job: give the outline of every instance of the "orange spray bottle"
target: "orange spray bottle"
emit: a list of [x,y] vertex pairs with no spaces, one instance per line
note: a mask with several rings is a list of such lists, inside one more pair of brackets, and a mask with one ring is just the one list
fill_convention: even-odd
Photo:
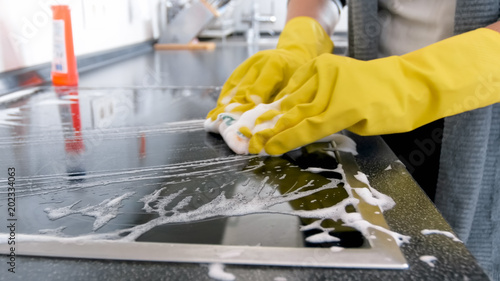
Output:
[[56,5],[51,7],[53,12],[53,56],[51,76],[55,91],[59,96],[69,96],[72,102],[70,108],[72,119],[72,123],[74,131],[72,135],[65,137],[65,148],[67,153],[76,154],[81,154],[84,149],[81,127],[80,111],[77,86],[78,86],[78,75],[76,59],[74,51],[72,28],[70,10],[67,5]]
[[70,10],[67,5],[57,5],[52,6],[53,16],[53,58],[51,75],[52,79],[52,83],[56,86],[77,86],[78,82],[78,76],[76,60],[74,52],[72,29]]

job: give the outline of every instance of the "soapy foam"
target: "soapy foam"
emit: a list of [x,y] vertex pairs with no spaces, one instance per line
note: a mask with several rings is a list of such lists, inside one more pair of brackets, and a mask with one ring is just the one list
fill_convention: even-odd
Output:
[[253,135],[254,134],[263,130],[273,128],[278,121],[282,116],[282,114],[278,114],[280,115],[276,115],[274,118],[267,121],[259,124],[254,127],[252,131]]
[[334,142],[336,146],[332,149],[335,151],[340,151],[350,153],[354,155],[358,155],[358,153],[356,147],[356,143],[350,138],[346,136],[341,134],[336,133],[331,135],[317,141],[318,142]]
[[268,104],[257,104],[257,106],[245,112],[241,115],[242,116],[230,113],[220,113],[216,120],[212,122],[209,118],[205,123],[205,129],[210,132],[219,133],[228,145],[235,153],[242,154],[248,154],[249,139],[239,133],[240,128],[245,127],[249,128],[252,134],[254,134],[265,129],[274,127],[280,116],[277,116],[271,120],[255,125],[255,121],[264,113],[270,110],[279,110],[281,104],[281,100]]
[[121,206],[121,202],[134,194],[134,192],[129,192],[124,194],[113,199],[107,199],[97,205],[85,207],[77,210],[72,210],[72,206],[73,207],[81,201],[79,201],[71,205],[59,208],[47,208],[43,210],[46,212],[49,219],[54,220],[73,214],[81,214],[81,215],[94,217],[95,219],[93,226],[93,231],[95,231],[103,226],[118,215],[118,211]]
[[379,203],[377,199],[373,197],[373,195],[369,189],[365,188],[353,188],[360,197],[366,202],[371,205],[378,206],[378,202]]
[[315,234],[306,238],[306,241],[312,243],[318,243],[335,242],[339,242],[340,240],[339,238],[332,236],[327,232],[320,232],[322,233]]
[[[261,103],[262,101],[260,96],[251,95],[250,97],[257,106],[241,114],[228,113],[240,104],[236,103],[228,104],[225,108],[226,113],[221,113],[214,122],[209,118],[205,121],[204,126],[206,131],[220,134],[228,145],[235,153],[242,154],[248,154],[249,139],[239,132],[240,128],[245,127],[249,128],[253,135],[263,130],[269,129],[274,127],[283,114],[280,114],[271,119],[256,125],[255,122],[260,116],[269,111],[274,110],[279,111],[281,107],[281,103],[283,99],[278,100],[268,104]],[[351,153],[357,156],[356,143],[347,136],[336,133],[316,141],[319,142],[333,142],[336,144],[332,151],[341,151]],[[262,155],[267,155],[263,149],[259,154]],[[230,122],[223,120],[229,118]],[[335,157],[333,153],[328,153]]]
[[389,230],[377,225],[374,225],[364,220],[357,218],[345,224],[344,225],[352,227],[356,229],[362,233],[364,237],[370,237],[369,229],[375,229],[387,234],[391,236],[397,244],[399,247],[403,244],[411,242],[410,241],[410,237],[405,235],[400,234]]
[[330,250],[333,252],[340,252],[344,250],[346,248],[337,246],[333,246],[329,248],[331,249]]
[[324,230],[322,226],[321,225],[322,221],[321,220],[317,220],[307,225],[301,226],[299,230],[302,231],[306,231],[315,229],[319,229]]
[[[233,124],[234,122],[240,118],[240,114],[230,113],[222,113],[217,116],[217,118],[213,121],[209,118],[205,120],[204,125],[205,132],[206,131],[221,134],[222,136],[223,131],[229,126]],[[238,104],[234,104],[234,107],[240,105]]]
[[82,201],[77,201],[71,205],[55,209],[49,208],[44,209],[44,212],[46,212],[49,219],[54,220],[67,216],[71,214],[77,213],[77,211],[72,210],[73,206],[74,206],[81,202]]
[[220,102],[225,105],[229,104],[229,103],[234,96],[235,96],[237,92],[237,88],[233,88],[229,93],[229,94],[222,98]]
[[[376,229],[393,237],[394,241],[400,246],[404,243],[409,243],[411,237],[397,233],[376,225],[374,225],[363,219],[359,213],[348,213],[344,211],[337,219],[341,219],[344,223],[344,225],[349,226],[361,232],[366,237],[370,237],[369,228]],[[366,175],[360,172],[355,176],[358,180],[367,185],[373,196],[370,201],[377,204],[381,209],[383,211],[388,210],[395,206],[394,200],[388,196],[379,192],[373,188],[371,186]],[[329,171],[340,173],[344,182],[344,188],[350,196],[335,206],[340,205],[348,199],[352,199],[356,200],[352,204],[353,206],[357,206],[357,201],[353,196],[352,191],[359,188],[354,188],[345,180],[346,176],[341,164],[340,163],[336,169],[332,169]],[[307,171],[315,171],[319,172],[323,171],[327,171],[330,169],[312,168],[308,168]],[[368,196],[367,192],[362,192],[367,198]]]
[[208,276],[212,278],[218,280],[226,281],[230,281],[235,280],[235,275],[224,271],[224,265],[220,263],[213,263],[209,265],[209,269]]
[[452,233],[451,232],[438,230],[425,229],[420,232],[424,235],[436,234],[443,235],[447,237],[452,239],[453,241],[463,243],[463,242],[459,239]]
[[63,230],[67,227],[65,226],[61,226],[61,227],[54,229],[43,229],[39,230],[39,234],[54,236],[62,237],[66,235],[63,234]]
[[146,195],[138,201],[144,203],[144,207],[142,209],[149,213],[153,212],[154,210],[149,204],[149,202],[153,202],[157,200],[160,195],[161,192],[167,188],[165,187],[158,190],[156,190],[151,194]]
[[396,160],[395,163],[398,163],[406,167],[406,166],[402,161],[398,160]]
[[193,197],[194,196],[188,196],[184,198],[172,209],[175,213],[175,211],[180,210],[189,205],[190,202]]
[[[49,242],[72,243],[84,243],[90,240],[115,240],[117,237],[115,233],[107,233],[99,234],[95,233],[78,236],[72,237],[65,236],[61,237],[62,236],[55,236],[42,234],[28,234],[16,233],[16,242]],[[8,233],[0,233],[0,244],[7,244],[8,239],[11,235]]]
[[[337,188],[341,180],[329,179],[328,183],[314,189],[307,189],[315,184],[313,180],[283,194],[271,193],[267,196],[262,196],[265,187],[271,187],[274,191],[275,187],[269,184],[269,177],[265,177],[261,182],[257,192],[253,197],[247,198],[237,195],[228,199],[223,191],[215,198],[194,210],[183,210],[185,206],[192,200],[192,196],[185,193],[186,189],[181,189],[166,196],[160,196],[164,188],[156,190],[149,194],[142,197],[139,202],[145,203],[143,209],[150,213],[158,213],[159,217],[140,225],[107,233],[94,233],[72,237],[61,237],[45,235],[20,235],[21,239],[32,241],[60,241],[65,242],[108,239],[129,242],[133,241],[156,226],[173,223],[182,223],[198,221],[216,217],[238,216],[263,213],[271,213],[298,216],[304,218],[318,219],[310,225],[301,227],[302,232],[309,229],[320,229],[325,233],[310,239],[318,241],[325,241],[326,233],[332,229],[321,228],[321,220],[341,220],[346,225],[358,230],[368,238],[370,234],[370,229],[376,229],[391,235],[398,244],[407,243],[409,238],[365,221],[359,213],[346,213],[346,206],[356,206],[360,201],[352,196],[352,189],[346,181],[344,187],[350,196],[333,206],[316,210],[276,210],[271,207],[312,195],[320,191]],[[134,193],[128,193],[118,197],[106,200],[95,206],[91,206],[75,210],[72,209],[78,202],[66,207],[45,209],[49,217],[56,219],[69,214],[78,213],[102,218],[105,223],[115,216],[122,200],[129,197]],[[262,161],[257,161],[252,167],[248,167],[244,172],[249,172],[263,165]],[[334,171],[340,173],[345,180],[345,175],[340,164]],[[0,234],[0,241],[7,241],[7,234]],[[106,216],[104,210],[110,210],[111,216]],[[104,224],[93,224],[96,229]],[[323,171],[328,169],[317,169],[314,171]],[[171,204],[176,200],[178,204]]]
[[373,188],[372,188],[366,175],[359,171],[354,177],[361,182],[367,185],[368,189],[362,189],[356,188],[356,192],[363,198],[366,202],[370,204],[379,206],[382,212],[394,208],[395,204],[394,200],[390,197],[384,194]]
[[[242,215],[258,213],[276,213],[293,215],[308,218],[338,219],[343,217],[345,212],[345,206],[357,203],[357,199],[351,198],[344,199],[340,204],[324,209],[309,211],[301,210],[284,212],[284,211],[269,210],[272,206],[290,201],[307,196],[326,189],[333,188],[333,184],[328,184],[316,190],[310,190],[297,193],[291,193],[277,197],[267,198],[262,198],[256,195],[252,200],[246,201],[236,198],[227,199],[223,192],[208,204],[204,205],[197,209],[183,213],[176,211],[170,216],[163,216],[152,220],[144,224],[127,229],[119,230],[113,233],[109,233],[108,237],[112,237],[115,239],[120,239],[126,241],[133,241],[139,236],[156,226],[168,223],[173,223],[193,221],[197,221],[212,217],[221,216]],[[94,238],[98,239],[102,237],[101,235],[87,235],[86,238]],[[128,234],[123,237],[120,236],[123,234]]]
[[358,171],[358,172],[354,177],[361,182],[367,184],[365,185],[369,185],[368,177],[365,174]]
[[203,125],[205,131],[215,133],[219,133],[218,129],[219,127],[219,122],[217,118],[214,120],[212,120],[209,118],[205,120]]
[[[166,215],[169,211],[165,209],[168,205],[182,193],[187,189],[185,188],[182,189],[165,197],[158,199],[158,195],[152,198],[147,195],[139,200],[139,201],[144,202],[144,206],[143,209],[147,210],[150,212],[156,212],[161,216],[162,216]],[[155,202],[157,199],[156,203],[152,209],[149,205],[150,202]],[[163,188],[158,191],[155,191],[155,194],[160,194],[158,193],[165,189],[166,188]]]
[[435,262],[437,262],[437,258],[433,256],[428,255],[424,255],[424,256],[419,257],[420,260],[426,263],[431,267],[435,267]]

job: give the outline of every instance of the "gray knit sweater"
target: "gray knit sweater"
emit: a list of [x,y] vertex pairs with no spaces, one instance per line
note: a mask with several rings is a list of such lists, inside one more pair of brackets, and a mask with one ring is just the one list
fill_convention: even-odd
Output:
[[[500,280],[500,103],[491,106],[446,118],[445,122],[440,163],[440,168],[436,193],[435,204],[493,281]],[[381,27],[378,20],[378,0],[349,0],[349,55],[354,58],[366,60],[377,58],[380,32]],[[457,5],[455,17],[455,33],[458,34],[485,26],[498,20],[500,15],[500,0],[457,0]],[[499,81],[500,76],[494,80]]]

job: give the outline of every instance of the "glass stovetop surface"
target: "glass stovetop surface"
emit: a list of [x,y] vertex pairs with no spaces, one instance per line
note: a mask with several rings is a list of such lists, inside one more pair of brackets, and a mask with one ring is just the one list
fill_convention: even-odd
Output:
[[[67,89],[39,88],[26,95],[17,95],[0,103],[0,163],[3,181],[8,181],[7,169],[15,168],[15,213],[10,218],[15,220],[18,238],[29,242],[110,241],[168,244],[247,246],[264,249],[268,247],[303,248],[348,249],[367,249],[376,248],[366,236],[371,235],[346,224],[342,219],[356,217],[359,212],[358,199],[345,187],[346,179],[329,143],[313,144],[279,157],[237,155],[231,152],[220,136],[203,131],[203,120],[209,110],[213,108],[220,89],[215,87],[164,87],[160,88],[91,88]],[[7,190],[1,190],[0,209],[8,209]]]

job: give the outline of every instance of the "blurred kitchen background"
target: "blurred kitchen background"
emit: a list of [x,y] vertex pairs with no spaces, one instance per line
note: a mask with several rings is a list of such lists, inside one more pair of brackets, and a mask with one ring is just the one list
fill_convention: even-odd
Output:
[[[5,72],[47,64],[52,61],[52,13],[50,6],[56,4],[68,4],[71,10],[75,54],[79,57],[145,42],[156,42],[162,33],[169,29],[169,24],[180,13],[199,1],[187,0],[31,0],[16,1],[0,0],[0,75]],[[214,40],[218,42],[237,41],[250,42],[254,41],[276,39],[285,23],[287,0],[234,0],[230,1],[218,0],[205,0],[218,10],[220,16],[215,18],[201,30],[198,36],[201,40]],[[347,31],[346,11],[344,11],[336,30],[336,36],[344,36]]]

